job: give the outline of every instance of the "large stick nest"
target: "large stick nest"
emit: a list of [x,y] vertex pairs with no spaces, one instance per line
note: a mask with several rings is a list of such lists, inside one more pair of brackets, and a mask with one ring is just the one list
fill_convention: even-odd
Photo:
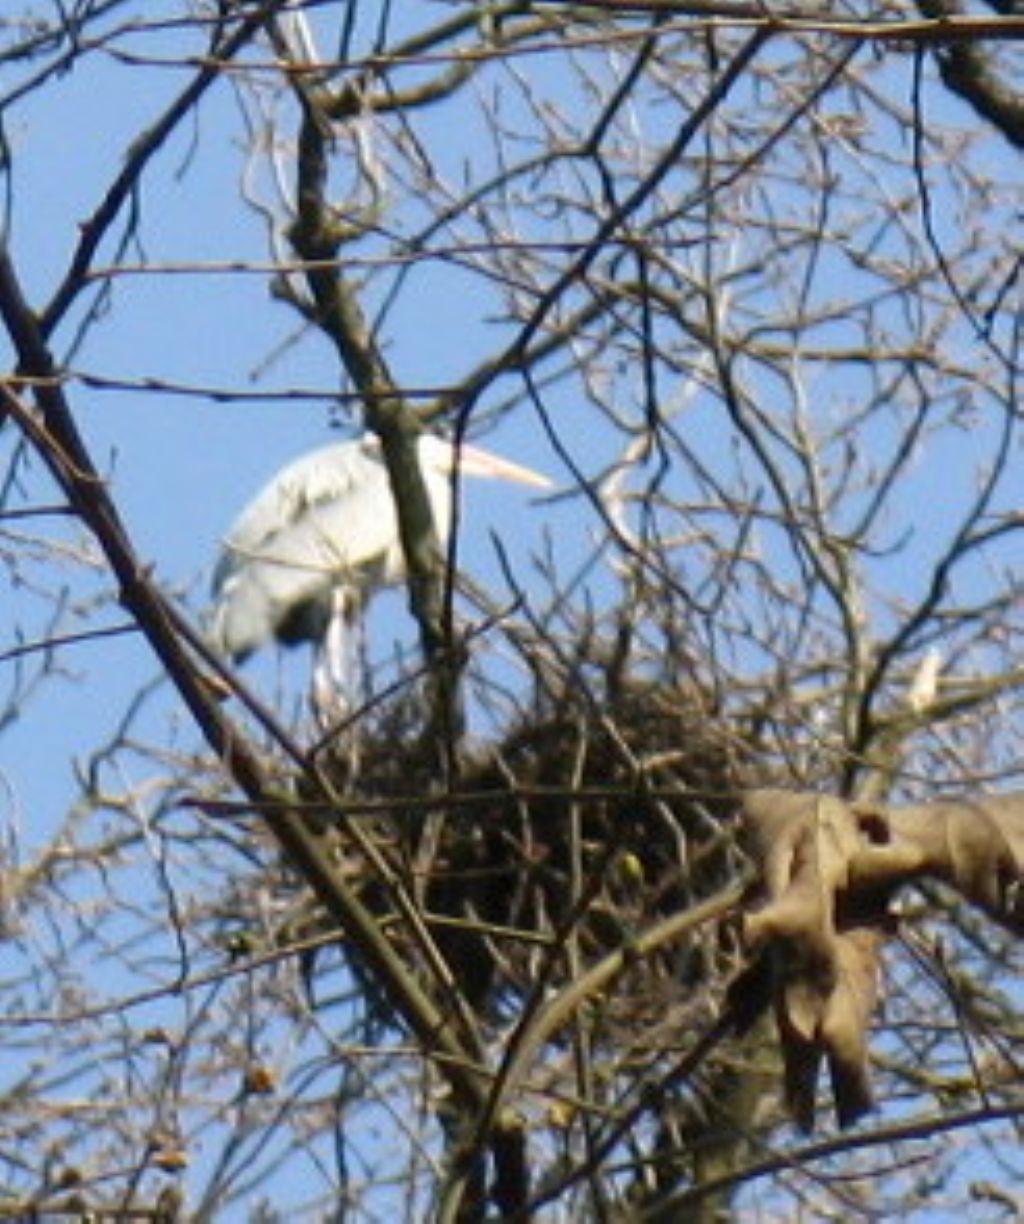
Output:
[[[521,1000],[543,973],[555,985],[661,919],[688,909],[734,878],[738,867],[732,815],[750,770],[743,744],[696,685],[624,685],[597,705],[568,684],[553,696],[549,688],[499,740],[470,746],[462,755],[457,777],[434,806],[424,807],[424,797],[439,793],[436,753],[413,731],[409,706],[398,701],[380,710],[359,744],[358,795],[387,801],[387,814],[373,823],[373,835],[420,906],[457,983],[474,1008],[492,1015]],[[711,929],[636,965],[620,1018],[631,1024],[647,1007],[660,1014],[668,1000],[685,997],[733,964],[734,942]],[[352,876],[361,879],[365,898],[384,923],[396,913],[389,889],[355,864]],[[343,745],[335,762],[340,778],[350,770]]]

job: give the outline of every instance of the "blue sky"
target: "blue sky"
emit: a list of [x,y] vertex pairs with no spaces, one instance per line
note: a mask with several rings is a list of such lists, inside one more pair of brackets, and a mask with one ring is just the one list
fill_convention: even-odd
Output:
[[[269,301],[266,273],[244,270],[253,261],[265,270],[268,255],[262,223],[237,200],[243,161],[238,106],[224,81],[203,100],[196,124],[187,123],[155,158],[139,198],[139,241],[130,245],[121,262],[154,270],[115,277],[111,310],[90,329],[87,342],[71,366],[118,387],[72,385],[71,397],[77,420],[145,562],[200,615],[219,538],[248,498],[287,458],[339,436],[331,427],[347,424],[332,397],[340,376],[327,342],[307,329],[287,306]],[[32,301],[42,304],[52,293],[77,238],[77,226],[92,212],[138,130],[154,120],[185,80],[181,71],[129,68],[91,57],[14,111],[8,128],[15,153],[13,251]],[[65,656],[68,676],[56,679],[0,744],[0,760],[20,810],[51,816],[29,823],[42,839],[69,797],[70,777],[52,767],[92,748],[99,726],[116,724],[137,685],[155,672],[148,648],[135,636],[119,642],[77,646]],[[466,357],[466,301],[428,293],[421,304],[429,319],[400,324],[395,369],[406,383],[439,385]],[[466,489],[464,533],[467,569],[497,574],[487,532],[500,528],[513,555],[536,543],[552,512],[523,513],[522,492],[473,483]],[[508,429],[499,445],[511,456],[552,466],[526,428]],[[390,597],[379,641],[416,638],[397,597]],[[44,611],[29,595],[18,603],[20,629],[30,638]],[[70,583],[80,593],[102,590],[103,576],[77,571]],[[207,387],[242,391],[240,402],[218,404],[200,393]],[[195,396],[145,389],[144,380],[198,390]],[[46,477],[31,482],[27,501],[50,498]],[[257,663],[252,673],[273,684],[275,662]],[[125,621],[115,604],[99,620],[107,626]],[[114,254],[108,241],[97,264],[105,267]],[[300,658],[288,666],[299,677],[308,663]],[[57,341],[58,352],[74,329],[66,326]],[[75,114],[75,130],[69,134],[65,116]]]
[[[257,486],[286,459],[329,438],[339,375],[334,355],[322,339],[302,329],[294,312],[270,299],[267,274],[242,267],[268,258],[263,222],[238,202],[245,161],[237,99],[222,81],[153,162],[138,203],[142,224],[121,262],[150,271],[117,275],[110,312],[95,323],[71,368],[130,387],[71,384],[70,393],[80,426],[110,484],[144,563],[198,617],[220,535]],[[134,138],[184,83],[178,68],[125,64],[96,52],[4,116],[14,167],[11,245],[29,297],[38,305],[49,298],[78,234]],[[155,662],[139,637],[72,646],[60,655],[61,668],[0,737],[0,817],[20,829],[26,849],[46,842],[76,790],[72,766],[112,734],[138,686],[156,675]],[[927,562],[950,532],[994,439],[995,400],[976,390],[960,405],[950,395],[886,515],[878,538],[895,551],[869,558],[879,627],[893,625],[930,580]],[[414,274],[386,324],[387,355],[403,384],[437,386],[466,369],[505,328],[483,284],[448,269]],[[602,530],[581,499],[537,508],[517,490],[466,484],[464,568],[502,591],[488,533],[499,530],[529,584],[535,580],[526,559],[549,541],[566,573],[592,549]],[[476,95],[480,108],[453,134],[444,115],[417,118],[416,134],[437,144],[437,170],[456,184],[497,164],[484,133],[485,103],[512,129],[554,105],[561,84],[555,55],[522,64],[534,93],[507,80]],[[644,417],[643,387],[625,357],[604,367],[592,402],[580,384],[558,385],[543,397],[561,437],[585,473],[595,475],[620,443],[593,408],[603,393],[633,426]],[[864,143],[835,141],[827,168],[845,185],[837,211],[857,252],[892,218],[881,209],[861,215],[857,190],[874,174],[880,153],[906,139],[897,119],[909,96],[909,56],[893,70],[887,116],[870,115]],[[30,578],[66,586],[71,606],[59,629],[121,624],[125,620],[87,543],[63,519],[43,518],[7,524],[77,550],[60,572],[33,564],[26,544],[18,544]],[[811,393],[808,411],[815,428],[839,432],[884,377],[854,362],[841,373],[798,352],[801,385]],[[716,399],[698,394],[671,422],[687,445],[737,493],[746,461]],[[491,444],[567,485],[571,482],[530,409],[522,409],[497,429]],[[809,274],[808,301],[817,309],[863,289],[850,260],[827,249]],[[755,191],[739,184],[726,201],[739,220],[724,219],[713,253],[724,269],[746,256],[742,221],[759,213]],[[670,81],[636,120],[637,133],[669,134],[700,83]],[[196,742],[166,686],[152,698],[137,728],[155,742]],[[779,149],[774,207],[780,226],[808,218],[782,184],[817,171],[812,156]],[[667,317],[656,325],[680,367],[658,372],[659,405],[669,413],[687,390],[688,348]],[[381,654],[416,639],[398,593],[384,599],[371,629]],[[1010,216],[1020,176],[989,148],[969,164],[972,174],[1002,176],[990,217]],[[883,464],[907,418],[895,413],[874,418],[859,436],[864,463]],[[10,593],[17,631],[30,639],[45,630],[49,603],[28,586]],[[896,300],[880,303],[874,318],[895,341],[926,330]],[[950,365],[976,360],[977,339],[967,327],[935,331]],[[785,418],[792,389],[781,377],[751,374],[765,409]],[[779,580],[797,578],[784,533],[768,527],[766,562]],[[763,270],[757,265],[735,284],[740,314],[765,308]],[[923,249],[919,219],[908,206],[903,244],[887,233],[885,255],[909,258]],[[855,335],[843,317],[799,334],[803,348]],[[1000,570],[986,558],[966,567],[962,588],[997,586]],[[566,166],[564,183],[592,202],[600,188],[593,171]],[[707,495],[680,465],[664,487],[681,502]],[[917,186],[901,167],[878,195],[901,207]],[[277,661],[269,654],[246,672],[265,693],[277,692]],[[51,501],[49,482],[32,467],[26,477],[24,504]],[[717,521],[666,509],[665,526],[684,534]],[[299,656],[285,667],[287,701],[298,702],[307,661]],[[977,251],[979,275],[999,251],[994,237],[1007,234],[996,218]],[[682,167],[656,204],[667,210],[693,186]],[[971,118],[933,94],[928,112],[970,128]],[[132,45],[169,56],[184,43],[166,33]],[[776,300],[800,315],[780,254]],[[916,387],[893,378],[893,404],[909,414]],[[568,208],[551,222],[560,237],[585,231]],[[203,387],[254,393],[227,404],[205,397]],[[196,396],[144,388],[143,379],[198,389]],[[1020,546],[999,555],[997,564],[1020,573]],[[998,504],[1019,509],[1020,487],[1007,484]],[[591,585],[601,598],[614,587],[600,567]],[[952,242],[960,214],[952,207],[940,221]],[[682,271],[697,269],[700,257],[674,251]],[[822,113],[839,115],[849,100],[839,96]],[[0,438],[5,458],[15,439],[9,429]],[[948,373],[934,375],[936,391],[946,393]],[[685,552],[680,569],[704,572]],[[131,761],[141,778],[150,761]],[[109,243],[99,265],[115,258]],[[526,215],[513,200],[509,217]]]

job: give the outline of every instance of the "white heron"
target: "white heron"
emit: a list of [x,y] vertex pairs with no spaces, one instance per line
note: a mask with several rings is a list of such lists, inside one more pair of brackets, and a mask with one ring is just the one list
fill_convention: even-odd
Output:
[[[244,508],[226,535],[213,578],[212,642],[223,653],[238,663],[274,639],[288,646],[310,640],[316,653],[313,681],[313,701],[320,714],[351,697],[351,632],[375,590],[401,581],[406,571],[394,500],[379,441],[372,433],[359,438],[329,445],[300,456],[281,469]],[[551,482],[540,474],[469,445],[456,446],[431,434],[418,439],[418,458],[438,537],[443,547],[450,532],[452,516],[452,473],[457,463],[460,475],[490,477],[547,489]]]

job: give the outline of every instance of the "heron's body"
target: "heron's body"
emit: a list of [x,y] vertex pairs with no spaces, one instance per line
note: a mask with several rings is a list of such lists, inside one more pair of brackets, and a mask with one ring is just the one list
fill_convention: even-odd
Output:
[[[212,634],[220,650],[239,661],[275,637],[286,643],[322,639],[333,613],[334,592],[340,587],[351,592],[350,611],[354,613],[363,594],[402,579],[404,567],[395,507],[383,461],[364,439],[333,444],[302,456],[285,466],[244,509],[227,534],[213,583],[216,600]],[[422,470],[440,539],[446,538],[451,516],[450,482],[433,455],[435,439],[425,436],[420,443]]]
[[[340,618],[353,619],[374,589],[400,581],[406,571],[395,505],[386,468],[376,439],[370,436],[330,445],[301,456],[281,469],[243,510],[226,535],[213,580],[214,605],[211,636],[218,649],[238,662],[274,638],[287,644],[309,640],[322,647]],[[451,475],[457,451],[444,440],[425,434],[418,442],[420,466],[438,537],[444,545],[451,525]],[[547,487],[546,478],[468,446],[459,452],[460,469],[467,475],[487,475]]]

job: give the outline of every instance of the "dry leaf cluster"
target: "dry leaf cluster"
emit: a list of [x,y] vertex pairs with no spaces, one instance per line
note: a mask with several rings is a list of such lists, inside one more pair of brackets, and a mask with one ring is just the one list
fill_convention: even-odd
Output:
[[926,876],[942,882],[1015,933],[1024,929],[1021,882],[1024,871],[1024,792],[941,801],[910,806],[860,805],[830,796],[765,789],[748,791],[742,798],[742,834],[758,871],[760,902],[745,915],[744,936],[771,994],[784,1063],[787,1104],[806,1131],[814,1125],[816,1084],[821,1061],[827,1062],[839,1124],[850,1125],[870,1108],[872,1100],[868,1062],[868,1029],[879,994],[880,960],[885,939],[895,926],[892,903],[901,887]]

